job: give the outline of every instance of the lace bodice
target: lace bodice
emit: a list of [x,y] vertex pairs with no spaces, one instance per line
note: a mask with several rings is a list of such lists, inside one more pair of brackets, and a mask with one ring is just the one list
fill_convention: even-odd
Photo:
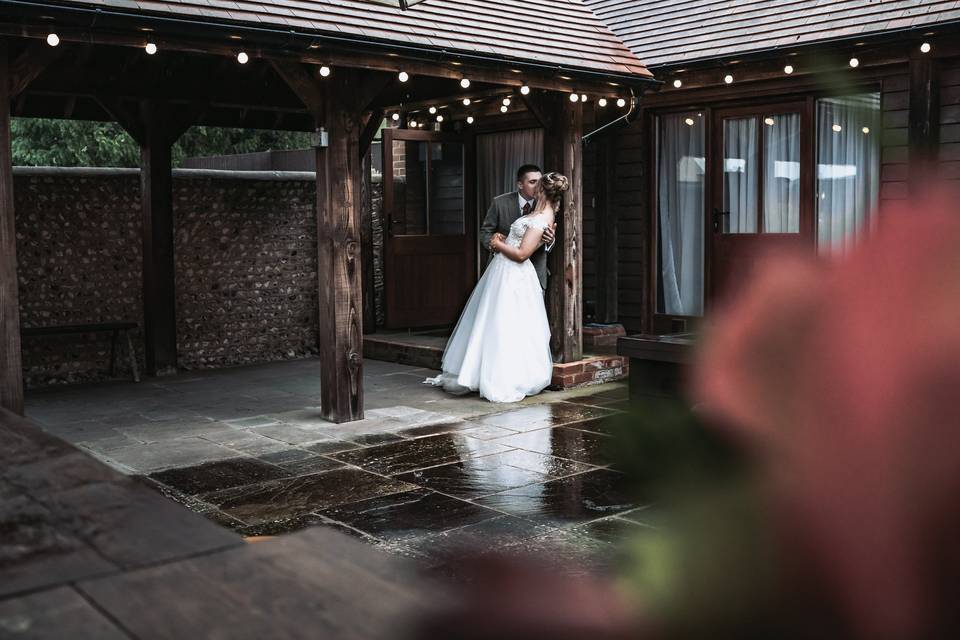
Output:
[[532,227],[538,229],[545,229],[546,225],[544,221],[535,216],[521,216],[511,225],[509,234],[506,239],[506,243],[514,247],[520,247],[524,235],[528,227]]

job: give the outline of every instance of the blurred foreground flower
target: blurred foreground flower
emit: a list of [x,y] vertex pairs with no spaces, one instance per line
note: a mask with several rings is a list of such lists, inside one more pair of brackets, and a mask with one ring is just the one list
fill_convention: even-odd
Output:
[[853,635],[865,638],[936,638],[957,627],[956,601],[960,573],[958,500],[960,484],[960,212],[945,196],[885,210],[878,233],[847,257],[827,266],[794,259],[767,264],[743,299],[717,318],[706,338],[695,391],[709,415],[755,455],[774,494],[776,537],[791,562],[792,578],[827,599]]

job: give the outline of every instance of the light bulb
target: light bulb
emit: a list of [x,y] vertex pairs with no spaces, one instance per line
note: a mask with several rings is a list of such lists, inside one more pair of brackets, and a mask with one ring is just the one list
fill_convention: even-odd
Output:
[[409,124],[409,125],[411,128],[415,128],[419,125],[418,124],[415,120],[411,120]]
[[503,98],[502,102],[503,106],[510,106],[511,102],[510,98],[508,97],[504,98]]
[[54,47],[58,46],[60,42],[59,36],[55,33],[50,33],[47,37],[46,41],[49,46]]
[[465,106],[469,106],[471,103],[471,99],[469,98],[465,98],[462,100],[462,104]]
[[784,73],[789,75],[793,73],[794,72],[794,68],[793,66],[788,64],[784,68]]
[[673,86],[676,88],[678,88],[682,87],[682,81],[679,79],[675,79],[673,82]]
[[409,75],[408,73],[404,71],[400,71],[398,74],[398,78],[400,82],[407,82],[409,79]]
[[506,113],[508,111],[508,107],[504,105],[500,107],[500,110],[502,113]]
[[526,85],[522,85],[520,89],[520,93],[523,95],[528,95],[530,92],[530,87]]
[[870,130],[869,127],[864,126],[861,131],[865,134],[869,134]]
[[586,101],[587,103],[588,96],[585,94],[581,94],[580,96],[580,100],[585,103]]
[[145,47],[145,50],[148,55],[153,55],[157,53],[158,49],[155,43],[147,43]]
[[849,65],[851,68],[855,68],[859,66],[859,62],[858,58],[854,57],[852,57],[849,61]]
[[775,123],[775,119],[771,117],[767,117],[764,119],[764,123],[769,126],[773,126]]
[[325,65],[320,67],[319,72],[322,77],[327,77],[331,74],[331,70],[327,65],[326,67]]
[[240,52],[237,57],[237,61],[241,64],[246,64],[249,60],[249,56],[244,52]]
[[842,130],[842,126],[838,124],[833,124],[832,126],[832,130],[837,133],[841,132]]
[[465,89],[470,87],[471,83],[469,79],[465,78],[464,78],[460,80],[460,86]]
[[687,117],[684,121],[688,126],[693,126],[695,123],[695,121],[691,118]]
[[430,108],[429,106],[429,113],[431,114],[435,114],[437,113],[437,109],[435,106],[431,106]]
[[392,116],[392,120],[395,121],[399,121],[400,119],[400,114],[398,113],[394,113]]
[[626,106],[626,100],[623,98],[619,98],[617,101],[617,106],[622,108]]
[[467,116],[466,121],[468,124],[472,124],[474,121],[474,117],[472,116]]
[[443,115],[437,115],[436,120],[438,123],[442,123],[444,120],[444,119]]
[[925,42],[921,44],[920,49],[922,53],[928,53],[931,51],[932,47],[929,43]]
[[607,105],[607,99],[605,98],[600,98],[598,101],[598,105],[601,107],[606,107]]
[[570,94],[569,98],[571,102],[578,102],[580,98],[579,94],[573,93],[571,94]]
[[733,76],[731,74],[727,74],[724,78],[724,82],[727,84],[732,84],[734,80]]

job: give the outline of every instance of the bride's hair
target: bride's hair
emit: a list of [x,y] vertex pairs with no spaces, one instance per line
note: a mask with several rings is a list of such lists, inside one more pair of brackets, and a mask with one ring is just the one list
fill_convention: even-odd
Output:
[[557,172],[548,172],[542,176],[541,183],[545,197],[550,201],[554,208],[558,207],[563,195],[569,188],[569,180],[563,175]]

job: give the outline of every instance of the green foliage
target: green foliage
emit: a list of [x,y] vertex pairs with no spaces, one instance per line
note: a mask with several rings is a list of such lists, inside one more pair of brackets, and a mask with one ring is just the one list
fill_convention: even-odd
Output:
[[[11,123],[13,163],[19,166],[79,166],[102,167],[135,167],[139,165],[140,152],[136,142],[115,123],[24,118],[14,118]],[[259,151],[304,148],[312,145],[312,134],[296,132],[234,129],[211,127],[192,127],[175,144],[172,151],[174,166],[180,166],[186,157],[244,153]]]

